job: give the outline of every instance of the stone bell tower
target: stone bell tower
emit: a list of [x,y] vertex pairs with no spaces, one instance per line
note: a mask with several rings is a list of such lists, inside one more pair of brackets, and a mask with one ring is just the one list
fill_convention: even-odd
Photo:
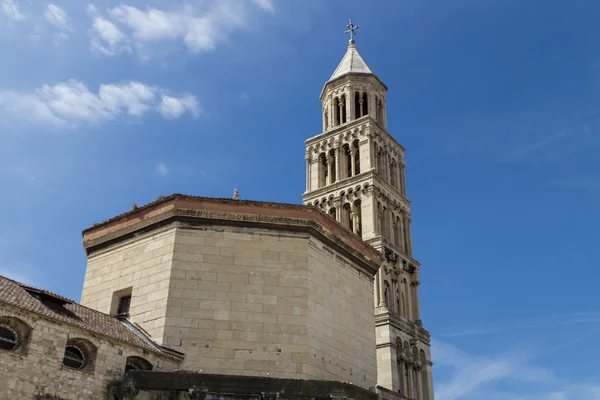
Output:
[[420,312],[418,291],[420,264],[413,258],[410,227],[411,223],[410,203],[406,194],[404,149],[387,130],[386,92],[388,88],[372,71],[358,52],[353,37],[357,27],[350,22],[347,33],[351,36],[346,53],[321,92],[323,132],[305,141],[307,172],[306,191],[303,195],[304,204],[317,206],[382,253],[384,260],[375,279],[375,313],[378,385],[398,393],[404,398],[413,400],[433,400],[432,369],[430,350],[430,335],[423,327]]

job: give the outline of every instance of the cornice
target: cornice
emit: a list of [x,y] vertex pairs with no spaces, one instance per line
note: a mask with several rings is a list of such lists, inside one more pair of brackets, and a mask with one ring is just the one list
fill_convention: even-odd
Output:
[[307,147],[326,138],[326,137],[333,136],[348,129],[351,129],[365,123],[369,121],[369,120],[374,121],[374,120],[369,114],[360,118],[351,120],[351,121],[344,123],[310,138],[304,141]]
[[372,174],[369,174],[373,171],[367,171],[354,176],[338,181],[334,183],[309,192],[306,192],[302,195],[305,202],[315,198],[319,198],[330,193],[331,192],[335,192],[342,189],[346,187],[355,187],[358,183],[362,183],[366,184],[363,187],[365,188],[371,185]]
[[[376,251],[365,243],[365,250],[369,249],[366,254],[347,243],[334,232],[330,232],[331,227],[324,228],[318,221],[306,218],[283,217],[270,215],[248,214],[225,211],[193,210],[187,209],[171,209],[152,217],[93,239],[85,240],[84,246],[88,256],[117,244],[166,226],[175,226],[181,229],[218,225],[223,226],[236,226],[292,232],[298,232],[307,233],[326,243],[340,253],[358,265],[363,272],[374,276],[379,267],[380,258]],[[357,236],[355,244],[364,243]],[[330,217],[323,214],[326,221],[330,223]],[[372,258],[367,257],[370,251]],[[353,234],[348,230],[349,236]],[[345,229],[340,224],[340,228]]]
[[430,335],[428,331],[414,323],[407,321],[395,314],[383,309],[376,309],[375,322],[377,326],[391,325],[393,327],[405,333],[411,337],[415,338],[427,345],[430,345]]

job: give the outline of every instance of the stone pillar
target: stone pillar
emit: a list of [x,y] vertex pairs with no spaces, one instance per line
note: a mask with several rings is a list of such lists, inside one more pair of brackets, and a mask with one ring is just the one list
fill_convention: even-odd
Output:
[[328,111],[329,123],[329,129],[330,129],[334,126],[335,116],[334,107],[334,103],[335,101],[333,97],[331,97],[328,102],[329,112]]
[[418,279],[413,283],[414,291],[415,311],[415,320],[421,320],[420,308],[420,304],[418,290],[420,283],[417,275],[416,279]]
[[411,218],[410,214],[407,214],[407,236],[408,254],[411,255],[412,255],[412,243],[410,226],[411,224]]
[[399,231],[400,236],[399,239],[400,247],[402,251],[406,253],[405,239],[404,224],[403,219],[404,221],[404,211],[400,211],[400,217],[398,223],[400,224]]
[[415,370],[415,374],[416,380],[415,378],[416,392],[416,396],[417,400],[423,400],[423,396],[421,382],[421,377],[420,366],[417,366]]
[[357,149],[354,148],[354,144],[352,141],[349,145],[350,154],[351,158],[351,175],[354,176],[356,175],[356,153]]
[[338,141],[334,150],[335,161],[335,165],[334,167],[336,170],[335,174],[336,180],[336,182],[340,180],[341,178],[341,158],[343,157],[340,157],[341,153],[340,144]]
[[402,164],[400,166],[400,171],[401,189],[401,193],[404,195],[406,195],[406,190],[405,171],[405,166],[406,165]]
[[403,355],[398,362],[398,366],[399,384],[399,392],[402,396],[406,396],[405,379],[405,361]]
[[378,284],[380,293],[380,299],[379,306],[387,306],[385,297],[384,292],[384,279],[383,277],[384,273],[383,266],[380,266],[379,271],[379,280]]
[[383,109],[382,116],[383,119],[382,124],[384,129],[387,129],[387,110],[386,103],[385,99],[382,99],[382,105]]
[[328,153],[326,154],[327,166],[327,176],[326,185],[329,185],[334,182],[332,182],[332,177],[333,163],[332,156]]
[[354,103],[351,95],[351,91],[348,87],[348,89],[345,96],[346,100],[345,104],[346,114],[346,122],[348,122],[354,119],[353,116]]
[[340,119],[340,126],[342,123],[343,119],[343,113],[344,103],[343,103],[341,98],[338,97],[338,107]]
[[310,151],[305,152],[306,168],[306,190],[308,193],[311,189],[311,158]]
[[412,292],[410,283],[409,279],[405,284],[406,295],[407,307],[407,313],[406,317],[409,321],[413,321],[412,316],[413,311],[412,308]]
[[381,271],[381,267],[377,272],[375,276],[375,280],[374,284],[375,290],[375,307],[377,307],[380,305],[381,299],[381,293],[379,283],[380,278],[379,275]]

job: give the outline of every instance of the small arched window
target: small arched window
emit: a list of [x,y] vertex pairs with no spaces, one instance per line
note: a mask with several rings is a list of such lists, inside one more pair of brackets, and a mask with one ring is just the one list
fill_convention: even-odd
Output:
[[148,361],[140,357],[135,356],[131,356],[126,359],[125,375],[130,371],[134,370],[147,371],[151,371],[153,368],[152,364]]
[[75,369],[81,369],[85,368],[86,358],[83,350],[76,346],[71,345],[66,347],[63,362],[64,365]]
[[19,336],[16,330],[7,325],[0,325],[0,349],[5,350],[11,351],[15,349],[19,344]]
[[0,317],[0,350],[23,353],[26,353],[32,328],[25,322],[17,318],[7,316],[3,317]]
[[90,342],[84,339],[70,339],[67,343],[63,357],[62,364],[67,367],[88,372],[93,372],[93,367],[96,351],[96,347]]

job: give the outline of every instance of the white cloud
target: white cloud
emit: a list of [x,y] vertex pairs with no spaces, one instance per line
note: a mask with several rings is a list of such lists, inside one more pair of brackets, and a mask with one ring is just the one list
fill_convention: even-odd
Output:
[[[498,400],[502,399],[537,400],[600,400],[600,385],[592,383],[580,383],[569,382],[560,378],[551,370],[533,363],[531,355],[523,351],[506,352],[490,356],[475,356],[464,352],[447,343],[432,339],[432,353],[435,369],[448,369],[452,371],[450,378],[436,383],[435,388],[435,400],[472,400],[477,399]],[[514,391],[510,393],[499,391],[501,387],[522,388],[523,392]]]
[[164,177],[168,175],[169,171],[165,164],[161,162],[157,164],[156,169],[156,173],[161,176]]
[[[164,89],[133,81],[124,83],[100,85],[98,93],[93,93],[81,82],[74,80],[56,84],[56,85],[44,85],[31,93],[26,93],[4,90],[0,90],[0,108],[9,116],[27,121],[33,121],[48,124],[57,127],[75,127],[82,123],[90,123],[105,120],[113,119],[121,115],[140,117],[147,112],[152,110],[160,113],[166,118],[171,119],[180,118],[186,111],[195,116],[198,112],[198,102],[194,96],[188,95],[178,98],[168,96]],[[174,103],[181,104],[183,110],[178,109],[174,105],[164,108],[165,98],[174,99],[175,102],[165,101],[169,104]]]
[[56,28],[62,31],[72,32],[74,30],[71,26],[70,20],[65,11],[59,7],[53,4],[49,4],[46,10],[44,15],[47,21]]
[[[120,32],[116,36],[111,34],[113,46],[118,43],[125,48],[140,50],[150,43],[155,44],[167,41],[180,41],[190,52],[197,53],[213,50],[219,42],[226,40],[228,34],[235,30],[245,26],[251,9],[248,5],[253,4],[264,10],[272,10],[272,2],[264,0],[251,3],[239,0],[229,0],[205,4],[201,7],[188,4],[176,10],[164,10],[150,7],[143,9],[124,4],[120,5],[108,10],[108,20],[96,15],[97,11],[93,5],[88,6],[88,12],[94,15],[92,46],[97,49],[99,43],[108,42],[106,32],[109,28],[111,33]],[[107,51],[101,51],[107,55],[113,55],[118,53],[109,46]]]
[[177,119],[187,112],[196,117],[199,115],[200,111],[199,105],[196,98],[190,94],[180,98],[175,98],[167,95],[163,96],[159,107],[160,111],[164,118],[171,119]]
[[272,0],[253,0],[258,6],[265,10],[270,12],[274,12],[274,8]]
[[24,18],[14,0],[0,0],[0,9],[10,18],[14,20],[23,20]]
[[114,55],[125,51],[129,51],[129,46],[124,43],[125,38],[122,32],[111,22],[101,17],[95,17],[92,27],[93,36],[91,42],[92,48],[106,55]]

